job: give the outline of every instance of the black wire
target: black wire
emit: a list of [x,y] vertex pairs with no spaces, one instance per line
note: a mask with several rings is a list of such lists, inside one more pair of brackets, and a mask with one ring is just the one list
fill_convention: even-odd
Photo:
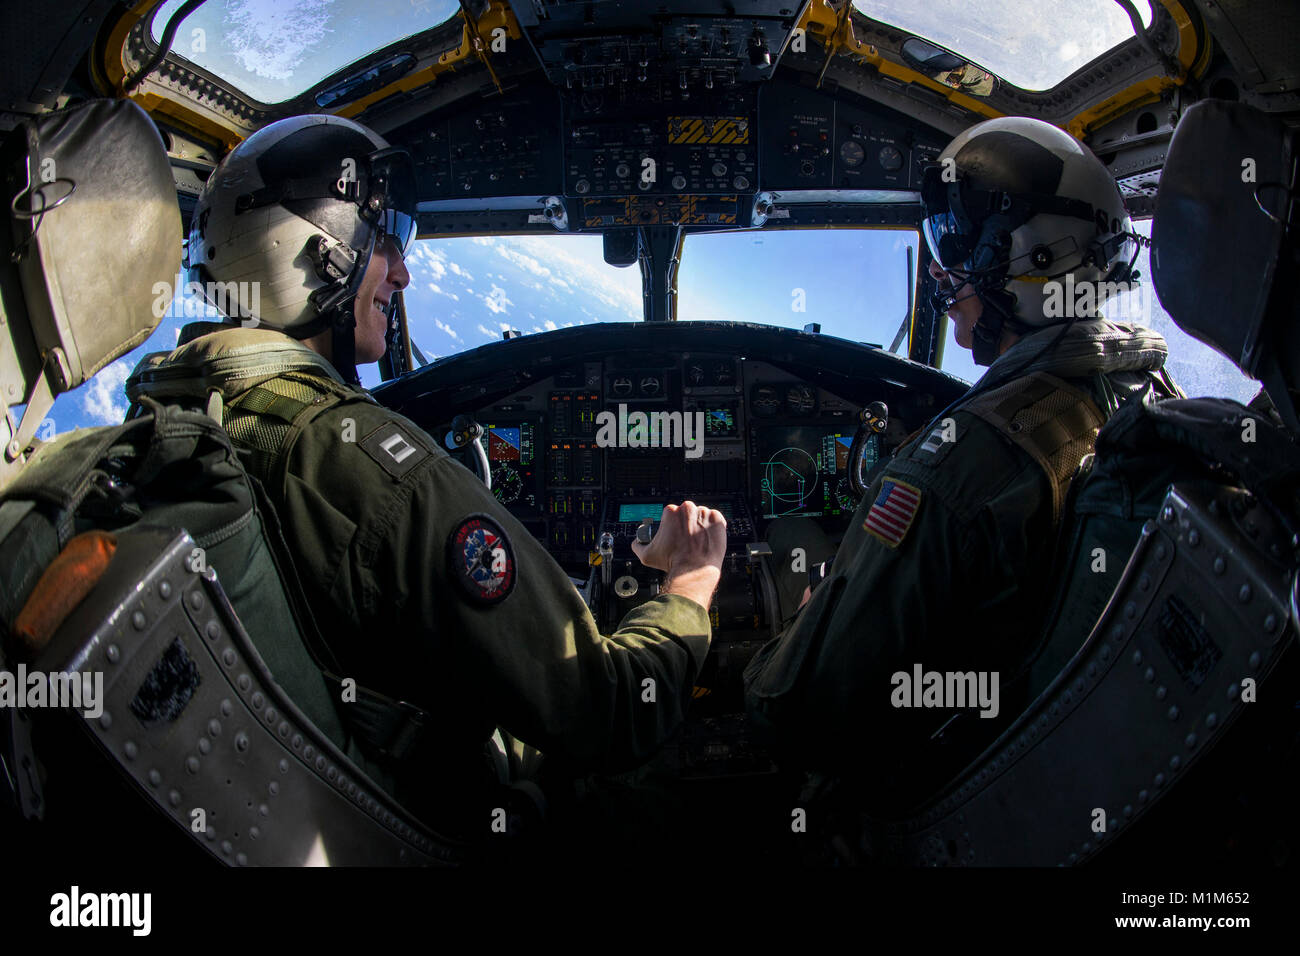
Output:
[[181,22],[206,1],[204,0],[188,0],[170,18],[159,41],[159,47],[154,56],[123,83],[123,93],[130,93],[143,81],[145,77],[161,64],[169,51]]

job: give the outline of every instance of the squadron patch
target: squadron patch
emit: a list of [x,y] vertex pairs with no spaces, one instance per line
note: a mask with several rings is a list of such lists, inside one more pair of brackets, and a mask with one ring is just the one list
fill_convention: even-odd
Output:
[[906,535],[914,519],[921,497],[920,489],[896,479],[886,476],[880,490],[863,524],[864,529],[878,538],[891,548],[896,548]]
[[504,531],[489,517],[479,514],[468,517],[451,532],[447,545],[447,562],[451,574],[467,598],[476,603],[487,605],[498,603],[506,598],[514,587],[516,575],[515,558],[509,541]]

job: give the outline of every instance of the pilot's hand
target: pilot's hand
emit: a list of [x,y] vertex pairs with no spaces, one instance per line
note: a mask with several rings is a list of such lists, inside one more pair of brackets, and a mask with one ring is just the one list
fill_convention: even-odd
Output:
[[659,529],[648,546],[636,540],[632,544],[633,551],[645,566],[665,571],[669,574],[662,592],[681,594],[708,608],[720,577],[721,564],[726,550],[726,520],[718,510],[698,506],[689,500],[680,505],[667,505],[661,516]]

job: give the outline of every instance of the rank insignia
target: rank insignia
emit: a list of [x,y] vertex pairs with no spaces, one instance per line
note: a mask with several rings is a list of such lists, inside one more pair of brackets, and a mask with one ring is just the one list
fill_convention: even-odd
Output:
[[447,559],[450,572],[463,593],[474,602],[487,605],[498,603],[509,595],[515,583],[516,571],[514,555],[506,534],[491,518],[480,514],[467,517],[450,534],[447,545]]
[[897,479],[886,476],[880,490],[863,524],[864,529],[878,538],[891,548],[896,548],[906,535],[913,521],[921,499],[921,493],[919,489]]

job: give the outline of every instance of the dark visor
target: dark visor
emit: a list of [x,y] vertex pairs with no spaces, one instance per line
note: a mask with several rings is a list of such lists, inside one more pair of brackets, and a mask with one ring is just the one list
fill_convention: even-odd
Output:
[[[408,253],[418,231],[417,200],[414,167],[410,154],[404,149],[393,147],[375,152],[369,157],[370,171],[370,196],[362,203],[362,216],[377,224],[385,237],[393,238],[404,256]],[[371,205],[371,199],[379,197],[380,205],[376,212]]]

